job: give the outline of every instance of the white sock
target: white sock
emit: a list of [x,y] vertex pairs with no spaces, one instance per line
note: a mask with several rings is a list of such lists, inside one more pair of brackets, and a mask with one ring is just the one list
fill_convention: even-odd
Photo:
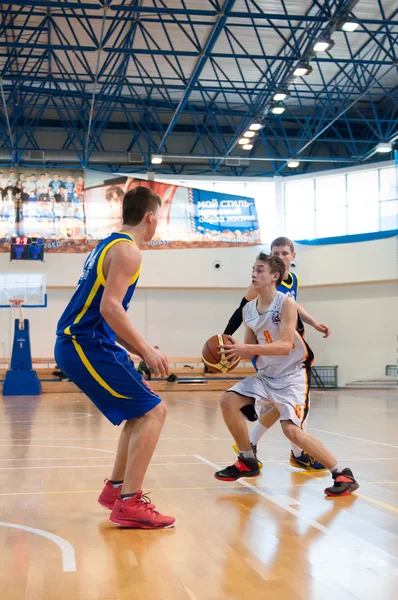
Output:
[[302,451],[302,449],[298,446],[295,444],[291,443],[291,447],[293,451],[294,456],[299,457],[301,455]]
[[338,471],[336,472],[341,472],[343,470],[340,464],[338,462],[335,466],[329,469],[331,473],[335,472]]
[[267,427],[263,426],[259,421],[256,421],[249,434],[249,439],[251,443],[251,444],[256,445],[259,441],[264,433],[267,431]]
[[254,451],[253,450],[247,451],[243,451],[239,450],[240,454],[246,459],[255,459]]
[[118,488],[123,486],[123,481],[119,481],[115,482],[109,481],[109,484],[110,482],[113,488]]

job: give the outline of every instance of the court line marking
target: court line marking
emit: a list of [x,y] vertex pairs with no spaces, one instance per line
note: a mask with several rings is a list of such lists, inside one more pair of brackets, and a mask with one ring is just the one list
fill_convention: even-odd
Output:
[[[235,482],[241,485],[250,489],[270,502],[292,514],[295,516],[304,520],[310,525],[323,533],[327,533],[327,528],[322,525],[316,521],[312,519],[306,515],[289,506],[280,498],[271,495],[254,486],[243,479],[239,479]],[[199,459],[213,468],[219,471],[219,466],[212,462],[206,459],[200,455],[194,455]],[[294,500],[292,497],[292,503]]]
[[208,435],[210,438],[217,439],[216,436],[213,435],[196,428],[192,427],[174,419],[167,417],[167,421],[170,421],[178,424],[191,430],[196,431],[204,435]]
[[[73,461],[78,460],[103,460],[103,456],[71,456],[67,457],[40,457],[18,458],[0,458],[0,462],[5,461],[54,461],[58,460],[62,461],[69,460]],[[370,458],[366,457],[356,458],[348,457],[350,458],[337,458],[338,461],[398,461],[398,457],[380,457],[376,458],[372,457]],[[274,458],[266,459],[262,459],[262,464],[285,464],[283,457],[279,459]],[[196,456],[189,454],[175,454],[171,455],[153,455],[153,458],[184,457]],[[176,463],[165,463],[168,464],[174,465],[185,464],[203,464],[199,462],[191,463],[174,462]],[[314,475],[314,471],[311,472],[303,471],[296,474],[309,475]],[[232,462],[230,461],[218,461],[220,465],[228,465]]]
[[73,546],[66,540],[54,534],[43,530],[22,525],[4,522],[0,522],[0,526],[2,526],[26,531],[48,539],[56,544],[60,549],[62,553],[63,572],[73,572],[77,571],[75,553]]
[[321,429],[317,428],[310,427],[309,430],[316,431],[323,433],[351,439],[371,444],[384,446],[392,448],[397,448],[398,450],[398,445],[375,441],[353,436],[348,435],[334,432]]
[[[103,490],[97,489],[95,490],[70,490],[62,491],[17,492],[0,493],[0,497],[5,496],[47,495],[56,495],[79,494],[97,493],[98,494]],[[235,481],[230,485],[226,483],[221,486],[205,486],[183,487],[168,487],[156,488],[152,491],[156,492],[161,491],[178,491],[201,490],[235,489]],[[307,488],[324,486],[324,482],[316,483],[318,478],[309,482],[297,484],[288,483],[284,484],[272,484],[272,487],[282,488],[291,487],[307,487]],[[370,484],[398,484],[398,481],[390,481],[384,482],[373,481],[365,483]],[[378,503],[381,502],[362,495],[359,495],[362,497],[367,498],[371,501]],[[392,508],[394,511],[398,509],[389,505],[384,504],[385,507]],[[269,486],[264,485],[262,486],[258,486],[258,489]]]
[[[82,419],[86,419],[92,417],[93,415],[89,413],[77,413],[75,414],[70,412],[65,414],[74,414],[74,416],[65,418],[61,417],[62,418],[54,418],[50,420],[51,421],[42,419],[40,420],[34,419],[19,421],[13,420],[12,410],[8,414],[3,408],[3,412],[9,417],[13,424],[38,423],[43,423],[50,424],[54,422],[67,421]],[[39,412],[39,416],[45,414],[52,415],[55,413],[47,412]]]
[[48,445],[26,444],[0,444],[0,447],[29,447],[52,448],[66,448],[83,450],[87,450],[98,451],[107,453],[115,455],[117,453],[110,450],[97,448],[87,447],[74,446],[54,445]]
[[[119,437],[104,437],[100,438],[84,437],[50,438],[0,438],[0,442],[9,441],[45,441],[69,441],[78,440],[101,441],[118,441]],[[225,438],[218,437],[210,438],[179,437],[165,437],[161,436],[159,441],[231,441],[231,437]],[[280,443],[288,445],[288,441],[284,439],[275,439],[268,437],[259,443],[260,446],[264,446],[271,443],[273,444]],[[334,444],[353,444],[354,442],[339,440],[333,441]],[[15,445],[10,443],[10,446]],[[366,444],[364,440],[363,444]]]
[[[398,508],[378,500],[370,497],[361,493],[360,495],[358,494],[353,494],[362,498],[370,502],[383,507],[392,511],[398,513]],[[396,482],[384,482],[387,483],[398,483]]]

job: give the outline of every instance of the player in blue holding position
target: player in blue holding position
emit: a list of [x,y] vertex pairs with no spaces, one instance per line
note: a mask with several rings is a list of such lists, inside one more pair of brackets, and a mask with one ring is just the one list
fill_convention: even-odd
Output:
[[[293,242],[287,237],[277,237],[271,244],[271,254],[284,260],[285,270],[283,279],[277,287],[277,291],[281,292],[297,301],[299,282],[298,276],[290,270],[292,262],[296,256]],[[241,410],[248,420],[256,422],[250,432],[250,441],[255,448],[262,436],[279,418],[279,412],[274,408],[257,420],[253,405],[246,405]],[[311,471],[325,471],[325,466],[309,456],[296,445],[291,443],[290,464],[295,467]],[[243,319],[242,315],[244,306],[258,296],[252,284],[248,289],[239,307],[231,317],[223,333],[232,336],[242,323]],[[326,325],[319,323],[308,314],[301,306],[297,304],[298,312],[297,331],[304,336],[304,323],[323,333],[326,339],[330,334],[330,330]],[[238,448],[235,443],[234,450],[239,454]],[[259,461],[259,468],[263,467],[261,461]],[[307,421],[303,425],[306,430]]]
[[109,520],[123,527],[149,529],[167,528],[174,525],[175,518],[160,514],[141,490],[144,477],[158,440],[166,415],[166,408],[161,398],[152,391],[134,367],[127,354],[116,342],[131,352],[140,355],[156,375],[168,376],[168,359],[159,351],[149,345],[133,326],[126,312],[135,290],[141,267],[141,254],[138,246],[152,239],[155,233],[161,204],[159,196],[147,187],[139,186],[128,192],[123,199],[123,230],[112,234],[100,242],[88,257],[76,290],[58,323],[55,359],[60,368],[94,403],[103,414],[116,426],[125,421],[120,437],[113,472],[97,501],[112,512]]

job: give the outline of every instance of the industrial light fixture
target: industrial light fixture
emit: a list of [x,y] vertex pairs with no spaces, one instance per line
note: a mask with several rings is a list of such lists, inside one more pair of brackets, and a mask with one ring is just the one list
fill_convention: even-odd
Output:
[[285,100],[288,95],[289,97],[289,92],[287,91],[282,91],[282,90],[280,91],[275,93],[273,97],[273,100],[277,102]]
[[258,122],[255,122],[250,125],[249,130],[253,131],[257,131],[263,128],[263,124]]
[[246,144],[241,147],[245,150],[251,150],[253,148],[253,144],[249,143],[250,144]]
[[256,135],[255,131],[254,131],[249,130],[245,132],[244,135],[245,138],[252,138]]
[[334,42],[330,37],[324,35],[319,38],[315,43],[313,47],[314,52],[318,53],[319,52],[323,52],[328,51],[332,49],[335,43]]
[[270,109],[272,113],[278,115],[282,114],[285,110],[285,107],[281,105],[274,105],[273,107],[272,105]]
[[296,159],[289,159],[287,165],[290,168],[297,168],[301,162]]
[[342,24],[341,29],[344,31],[348,32],[352,32],[356,30],[359,27],[359,23],[358,23],[354,21],[346,21]]
[[312,71],[312,67],[307,63],[299,63],[295,68],[293,75],[296,77],[300,77],[305,76],[311,73]]
[[392,151],[392,143],[388,143],[388,142],[386,143],[379,143],[376,147],[376,152],[381,153],[387,153]]
[[244,145],[250,142],[250,139],[246,137],[243,137],[239,139],[238,142],[239,145]]
[[161,164],[163,161],[163,157],[159,155],[153,155],[151,158],[151,163],[154,164]]

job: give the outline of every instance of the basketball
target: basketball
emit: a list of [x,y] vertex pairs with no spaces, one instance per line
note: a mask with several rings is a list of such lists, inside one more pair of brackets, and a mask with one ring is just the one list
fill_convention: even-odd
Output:
[[208,339],[204,345],[202,351],[202,357],[205,364],[210,372],[215,373],[219,372],[224,373],[231,371],[239,364],[240,359],[237,359],[231,362],[227,359],[223,350],[218,348],[220,345],[225,344],[232,344],[231,343],[227,336],[223,334],[217,334]]

